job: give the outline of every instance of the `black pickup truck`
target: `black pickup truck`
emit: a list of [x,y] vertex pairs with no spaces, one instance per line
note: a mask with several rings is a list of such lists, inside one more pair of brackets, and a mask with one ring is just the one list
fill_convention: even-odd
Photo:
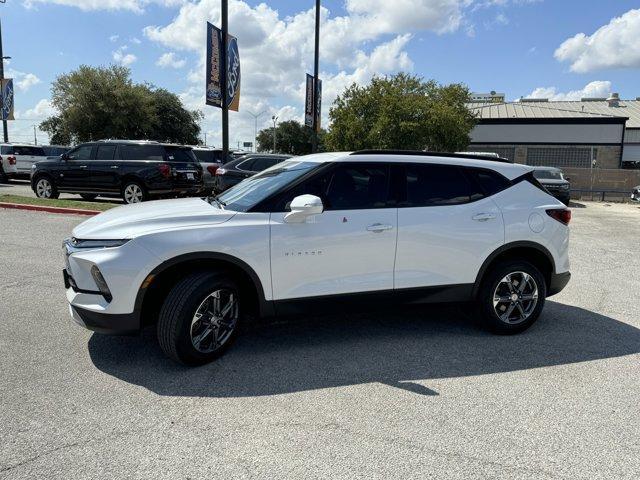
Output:
[[55,159],[39,162],[33,166],[31,174],[31,187],[39,198],[57,198],[60,192],[80,194],[84,199],[92,199],[99,195],[104,196],[122,197],[125,203],[136,203],[152,198],[159,198],[180,195],[198,194],[203,188],[203,178],[202,169],[190,147],[147,141],[113,140],[106,140],[81,144],[68,152]]

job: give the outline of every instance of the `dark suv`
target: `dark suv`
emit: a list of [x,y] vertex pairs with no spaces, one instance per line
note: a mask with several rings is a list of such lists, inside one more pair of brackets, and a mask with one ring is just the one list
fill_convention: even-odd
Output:
[[137,203],[153,197],[164,197],[188,194],[197,194],[203,187],[202,170],[190,147],[147,141],[108,140],[81,144],[58,158],[37,163],[32,169],[31,178],[31,187],[39,198],[57,198],[60,192],[80,194],[84,199],[92,199],[99,195],[104,196],[121,196],[126,203]]

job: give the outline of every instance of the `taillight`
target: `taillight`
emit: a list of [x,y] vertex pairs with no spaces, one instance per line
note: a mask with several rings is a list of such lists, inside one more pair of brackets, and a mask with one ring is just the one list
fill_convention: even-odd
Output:
[[572,215],[570,209],[561,208],[559,209],[550,209],[546,210],[548,215],[561,223],[565,225],[569,225]]
[[166,178],[170,178],[171,174],[171,168],[169,164],[163,163],[158,166],[159,169],[161,174]]
[[9,165],[16,165],[16,160],[15,156],[10,156],[8,157]]
[[226,174],[227,170],[223,168],[217,168],[215,175],[222,175]]
[[216,175],[216,171],[220,168],[216,165],[211,165],[207,166],[207,169],[211,175]]

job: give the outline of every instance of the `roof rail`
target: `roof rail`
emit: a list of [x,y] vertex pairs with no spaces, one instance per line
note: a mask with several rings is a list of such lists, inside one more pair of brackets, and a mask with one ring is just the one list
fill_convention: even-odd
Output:
[[490,157],[481,155],[465,154],[445,152],[432,152],[408,150],[377,150],[374,149],[370,150],[362,150],[351,152],[350,155],[381,155],[385,154],[390,155],[408,155],[415,156],[438,157],[444,157],[459,158],[479,160],[507,163],[513,163],[509,159],[501,157]]

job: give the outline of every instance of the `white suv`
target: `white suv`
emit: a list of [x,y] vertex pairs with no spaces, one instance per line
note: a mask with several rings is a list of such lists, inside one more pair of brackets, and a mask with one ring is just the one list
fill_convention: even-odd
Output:
[[169,357],[186,364],[201,364],[216,358],[230,345],[243,318],[319,311],[328,308],[342,310],[357,305],[474,301],[488,328],[499,334],[522,332],[538,318],[547,297],[561,291],[570,279],[568,253],[570,210],[546,192],[533,177],[531,167],[467,155],[364,151],[352,153],[325,153],[289,159],[238,184],[217,198],[166,200],[114,208],[75,227],[72,238],[64,242],[66,292],[73,318],[87,328],[104,333],[131,333],[156,322],[160,345]]

